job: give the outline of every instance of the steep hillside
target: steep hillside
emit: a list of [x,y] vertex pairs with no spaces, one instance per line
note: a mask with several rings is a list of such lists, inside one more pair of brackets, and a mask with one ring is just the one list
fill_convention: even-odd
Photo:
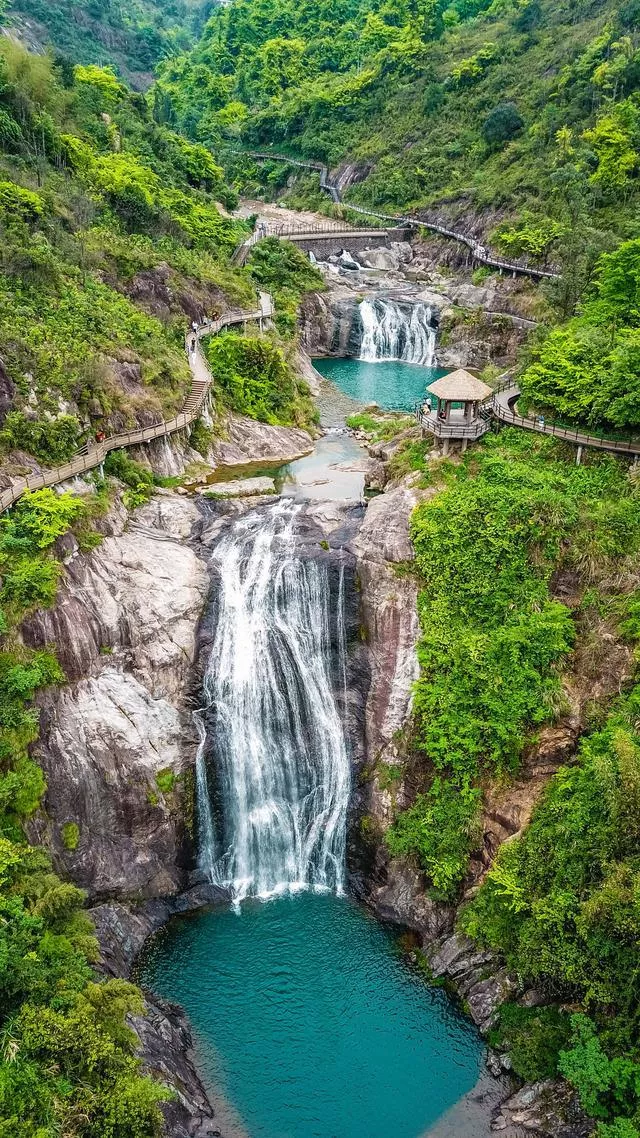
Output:
[[119,74],[137,88],[143,89],[150,84],[153,70],[159,60],[189,47],[201,30],[215,0],[133,0],[125,6],[114,0],[9,0],[5,20],[8,34],[15,37],[31,50],[41,50],[49,46],[67,56],[75,62],[114,66]]
[[121,85],[112,72],[78,67],[74,73],[6,44],[0,54],[0,120],[3,142],[0,160],[0,339],[1,365],[0,450],[6,464],[11,451],[26,452],[47,465],[59,462],[96,431],[155,422],[180,408],[191,380],[184,354],[184,334],[190,320],[225,309],[232,302],[251,302],[254,292],[247,277],[229,270],[227,258],[244,232],[243,226],[223,216],[215,201],[235,201],[210,153],[152,122],[144,100]]
[[472,221],[510,253],[561,260],[571,242],[570,229],[579,226],[583,242],[605,247],[611,234],[624,238],[632,233],[637,202],[638,83],[640,76],[637,3],[615,4],[608,0],[526,0],[387,4],[348,0],[339,3],[241,0],[213,14],[195,51],[163,65],[160,84],[164,114],[202,141],[274,145],[325,159],[334,166],[347,159],[355,163],[358,183],[347,196],[379,207],[431,207]]

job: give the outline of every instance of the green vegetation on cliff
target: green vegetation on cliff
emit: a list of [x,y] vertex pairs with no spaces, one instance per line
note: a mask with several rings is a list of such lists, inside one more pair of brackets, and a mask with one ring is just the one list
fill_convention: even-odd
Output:
[[140,1073],[136,1037],[126,1023],[126,1015],[143,1012],[142,995],[131,985],[121,981],[97,982],[91,965],[98,957],[92,924],[83,912],[84,894],[55,875],[45,851],[27,845],[22,827],[38,808],[45,789],[44,775],[28,752],[38,733],[38,714],[32,703],[38,691],[65,678],[52,652],[26,650],[17,631],[24,616],[34,609],[52,606],[61,566],[55,555],[55,542],[72,527],[82,546],[92,517],[104,510],[105,498],[99,494],[80,499],[46,489],[24,496],[9,515],[0,519],[0,630],[3,636],[0,651],[0,1031],[3,1037],[0,1064],[0,1136],[6,1138],[150,1138],[159,1133],[162,1119],[158,1105],[169,1093]]
[[[455,899],[469,871],[469,857],[480,850],[485,793],[506,788],[535,761],[539,729],[577,711],[569,708],[561,679],[568,672],[566,691],[584,701],[581,719],[589,725],[575,760],[552,778],[524,834],[503,845],[477,896],[462,910],[461,929],[483,946],[501,952],[524,988],[542,990],[548,1007],[504,1006],[492,1036],[493,1044],[508,1050],[517,1073],[530,1081],[562,1074],[577,1088],[584,1110],[599,1121],[598,1138],[636,1138],[640,1131],[640,1047],[636,958],[640,929],[638,909],[640,738],[638,732],[640,689],[633,687],[610,707],[606,694],[588,702],[594,678],[612,665],[606,646],[617,641],[624,662],[640,636],[637,566],[640,549],[640,492],[632,469],[617,459],[592,453],[583,467],[557,442],[509,430],[488,438],[459,465],[443,463],[439,490],[413,513],[412,532],[420,581],[420,678],[416,687],[414,747],[409,780],[418,792],[412,805],[398,814],[386,838],[391,854],[415,858],[436,896]],[[616,266],[612,257],[601,280]]]
[[281,348],[266,338],[241,336],[233,333],[227,333],[209,341],[205,348],[212,371],[216,379],[216,396],[220,397],[223,405],[240,414],[274,425],[306,427],[316,419],[317,415],[306,384],[298,378],[293,367],[286,359]]
[[445,472],[446,487],[416,510],[411,525],[421,583],[419,609],[422,632],[419,648],[421,675],[415,695],[415,741],[423,757],[426,788],[412,807],[398,818],[387,839],[393,853],[415,853],[439,894],[454,896],[466,873],[470,851],[475,847],[480,791],[487,779],[507,779],[518,771],[523,749],[533,729],[554,718],[563,705],[559,669],[565,664],[575,636],[572,612],[553,597],[553,581],[559,572],[576,573],[585,585],[613,571],[619,560],[640,550],[640,498],[619,462],[601,455],[580,468],[565,460],[558,443],[511,430],[489,438],[459,466]]
[[[148,86],[153,69],[160,60],[187,48],[201,29],[213,4],[213,0],[129,0],[125,6],[116,0],[7,0],[5,20],[12,31],[24,36],[27,42],[48,46],[75,62],[115,66],[118,72],[135,86]],[[0,4],[0,15],[5,5]]]
[[[558,1069],[577,1087],[583,1106],[592,1117],[607,1120],[622,1116],[636,1123],[619,1132],[634,1138],[640,1131],[640,1038],[638,1034],[638,992],[637,957],[640,923],[637,870],[640,863],[640,690],[637,686],[613,709],[602,730],[583,739],[577,763],[560,771],[552,781],[525,834],[503,847],[479,894],[463,913],[462,927],[477,940],[504,953],[509,967],[527,984],[543,985],[556,1001],[582,1006],[588,1014],[572,1017],[572,1038],[556,1049],[554,1074]],[[638,637],[638,599],[631,606],[632,633]],[[602,1134],[618,1133],[603,1126]]]
[[184,332],[193,316],[213,315],[229,302],[252,304],[254,292],[246,275],[229,269],[229,255],[246,230],[220,213],[215,201],[234,201],[210,152],[153,123],[144,100],[128,91],[110,71],[80,66],[72,72],[6,44],[0,48],[0,446],[3,452],[26,451],[47,464],[60,462],[99,427],[107,432],[168,417],[180,408],[191,380],[184,352]]
[[636,238],[623,243],[612,253],[603,256],[597,266],[595,287],[575,317],[541,335],[528,349],[529,360],[521,377],[523,395],[520,405],[524,410],[532,406],[544,410],[556,421],[574,423],[610,432],[619,428],[636,434],[640,421],[640,239]]

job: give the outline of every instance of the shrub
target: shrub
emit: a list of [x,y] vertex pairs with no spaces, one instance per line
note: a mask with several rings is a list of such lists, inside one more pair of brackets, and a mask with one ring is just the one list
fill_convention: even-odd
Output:
[[48,487],[32,492],[25,492],[14,506],[10,515],[5,515],[0,521],[0,549],[31,548],[42,550],[49,548],[57,538],[67,532],[71,526],[85,511],[83,500],[68,493],[60,494]]
[[493,109],[485,120],[482,129],[485,140],[488,146],[493,149],[497,149],[518,135],[524,127],[524,121],[515,104],[510,102],[503,102]]
[[203,419],[199,418],[194,423],[191,429],[189,440],[190,446],[201,454],[203,458],[206,458],[210,447],[214,437],[214,430],[206,424]]
[[432,883],[437,895],[448,899],[455,894],[466,872],[470,853],[478,836],[477,826],[480,806],[480,792],[469,787],[460,787],[436,778],[427,794],[420,795],[412,807],[402,812],[386,835],[386,842],[392,856],[414,855]]
[[171,793],[175,786],[177,777],[174,771],[170,768],[166,768],[166,769],[159,771],[156,776],[156,783],[160,791],[164,794]]
[[80,837],[80,829],[77,823],[73,822],[68,822],[63,824],[62,829],[62,841],[65,849],[72,851],[76,849],[79,843]]
[[528,1082],[557,1077],[559,1053],[568,1045],[571,1035],[570,1016],[554,1006],[542,1007],[525,1007],[511,1003],[504,1003],[499,1009],[497,1026],[489,1033],[489,1045],[508,1051],[515,1073]]
[[60,569],[59,564],[52,560],[33,560],[29,557],[12,559],[4,570],[0,592],[0,602],[7,608],[16,609],[23,613],[35,608],[50,608],[55,599]]
[[13,449],[25,450],[43,462],[52,465],[59,465],[71,458],[78,446],[80,434],[80,424],[75,416],[63,415],[51,421],[27,418],[23,411],[10,411],[7,415],[0,433],[0,443],[6,450]]
[[215,390],[225,405],[233,411],[270,424],[303,427],[314,421],[316,413],[305,383],[297,378],[292,368],[276,345],[265,339],[254,339],[227,332],[206,344],[206,353],[216,381]]

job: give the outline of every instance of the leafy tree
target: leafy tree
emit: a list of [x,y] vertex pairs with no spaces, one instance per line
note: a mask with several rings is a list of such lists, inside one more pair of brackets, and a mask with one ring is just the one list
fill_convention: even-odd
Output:
[[514,103],[504,102],[494,108],[486,118],[482,128],[484,137],[489,147],[497,149],[518,135],[524,127],[524,120]]

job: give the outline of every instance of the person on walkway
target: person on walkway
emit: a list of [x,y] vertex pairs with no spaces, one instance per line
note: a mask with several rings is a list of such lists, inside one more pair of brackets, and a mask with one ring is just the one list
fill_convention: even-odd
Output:
[[101,443],[106,440],[106,434],[101,428],[95,432],[95,438],[96,442]]

